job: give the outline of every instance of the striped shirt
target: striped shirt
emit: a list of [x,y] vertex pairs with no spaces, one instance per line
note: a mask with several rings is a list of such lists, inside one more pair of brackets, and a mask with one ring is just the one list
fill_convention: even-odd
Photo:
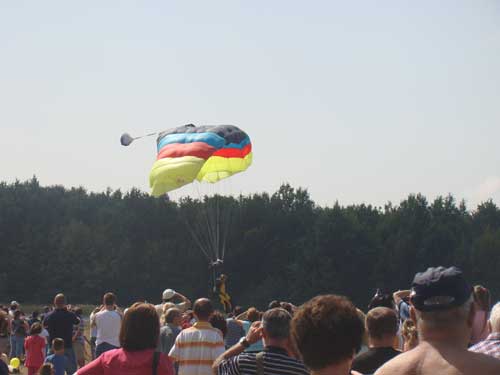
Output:
[[211,374],[211,367],[216,358],[222,354],[225,348],[221,332],[217,329],[212,327],[211,323],[205,322],[196,322],[194,326],[184,330],[177,336],[174,345],[170,351],[169,355],[174,361],[178,363],[179,367],[178,375],[194,375]]
[[484,340],[469,348],[470,351],[484,354],[500,359],[500,333],[496,332],[491,334]]
[[[283,375],[308,375],[309,372],[301,361],[295,359],[289,356],[285,350],[281,348],[268,346],[264,349],[263,364],[264,371],[266,375],[278,374]],[[226,359],[218,366],[218,375],[252,375],[257,373],[256,357],[257,353],[245,353]]]

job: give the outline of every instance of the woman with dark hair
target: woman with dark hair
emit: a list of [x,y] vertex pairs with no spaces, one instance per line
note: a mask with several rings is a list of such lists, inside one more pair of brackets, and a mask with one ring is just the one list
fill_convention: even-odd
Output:
[[484,287],[480,285],[476,285],[473,290],[474,301],[476,308],[473,324],[471,338],[471,344],[473,345],[481,341],[485,340],[489,333],[488,328],[488,323],[489,315],[491,308],[491,299],[489,291]]
[[125,375],[140,374],[174,375],[172,364],[166,355],[154,352],[158,343],[160,327],[159,326],[159,318],[153,305],[145,303],[136,303],[129,308],[124,316],[121,327],[119,338],[121,348],[108,351],[104,353],[95,360],[77,371],[77,375],[108,375],[121,374]]

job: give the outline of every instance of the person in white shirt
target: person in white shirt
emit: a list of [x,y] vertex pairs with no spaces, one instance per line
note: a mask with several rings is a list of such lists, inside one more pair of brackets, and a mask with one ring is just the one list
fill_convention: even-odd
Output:
[[91,326],[97,328],[95,357],[98,358],[103,353],[110,350],[120,348],[119,337],[121,325],[123,316],[116,304],[116,296],[112,293],[106,293],[103,298],[103,307],[100,312],[97,313],[92,317]]

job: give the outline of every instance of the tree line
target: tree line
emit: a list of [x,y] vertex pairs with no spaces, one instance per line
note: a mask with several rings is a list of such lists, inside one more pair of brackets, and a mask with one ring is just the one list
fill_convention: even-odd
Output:
[[415,273],[437,265],[456,265],[462,268],[471,282],[486,285],[496,297],[500,292],[500,209],[490,200],[469,211],[463,202],[458,202],[450,195],[430,201],[420,194],[410,195],[397,205],[389,203],[382,207],[363,204],[343,206],[319,207],[312,201],[307,191],[284,184],[273,194],[263,193],[237,197],[187,198],[179,202],[154,198],[136,189],[125,192],[108,190],[101,193],[87,192],[84,188],[42,187],[34,176],[29,182],[0,183],[0,301],[16,300],[34,303],[48,303],[57,292],[64,292],[72,302],[96,304],[104,292],[114,291],[123,305],[141,299],[157,303],[164,288],[173,288],[192,298],[209,295],[210,269],[192,233],[200,230],[201,212],[208,212],[216,198],[219,212],[230,212],[224,270],[229,277],[228,289],[236,304],[263,306],[273,299],[301,302],[321,293],[336,293],[348,296],[363,310],[377,287],[387,291],[408,288]]

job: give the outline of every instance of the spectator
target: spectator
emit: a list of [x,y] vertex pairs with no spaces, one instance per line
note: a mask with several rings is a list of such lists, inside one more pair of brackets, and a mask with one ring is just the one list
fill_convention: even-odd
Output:
[[189,328],[196,323],[196,319],[192,310],[187,310],[183,313],[182,318],[182,329],[186,329]]
[[38,310],[34,310],[36,311],[33,311],[31,317],[28,321],[28,323],[30,327],[35,323],[40,323],[42,322],[40,318],[40,314]]
[[84,313],[80,307],[77,307],[73,309],[75,314],[79,319],[81,323],[74,325],[73,330],[73,338],[72,336],[73,343],[73,347],[78,367],[83,367],[85,364],[85,322],[82,315]]
[[376,372],[377,375],[395,374],[402,375],[419,374],[423,375],[445,374],[449,375],[462,374],[500,374],[500,361],[485,355],[468,351],[467,347],[470,339],[475,311],[473,301],[472,290],[463,277],[462,272],[455,267],[448,268],[436,267],[416,275],[413,282],[410,300],[412,307],[410,311],[412,318],[416,323],[419,335],[419,345],[413,350],[403,353],[387,363]]
[[44,362],[46,345],[46,340],[39,336],[42,331],[42,326],[39,322],[32,324],[30,331],[30,336],[25,340],[24,344],[24,348],[26,352],[26,360],[24,364],[28,369],[28,375],[35,375]]
[[[2,360],[0,360],[0,375],[9,375],[9,368],[7,364]],[[2,354],[1,352],[0,354]]]
[[69,375],[74,373],[67,370],[70,365],[68,362],[71,360],[66,355],[66,350],[64,340],[60,338],[55,338],[52,342],[52,350],[53,354],[49,355],[44,361],[53,365],[54,373],[56,375],[64,375],[66,371]]
[[471,347],[469,350],[473,352],[485,354],[500,359],[500,303],[497,303],[492,309],[490,318],[488,324],[490,333],[488,337],[484,340]]
[[268,306],[268,310],[281,307],[281,305],[279,301],[278,300],[274,300],[270,302]]
[[389,294],[384,293],[379,289],[377,289],[376,293],[370,302],[368,306],[368,311],[369,311],[377,307],[386,307],[391,309],[395,309],[395,306],[393,297]]
[[90,319],[91,324],[90,325],[90,344],[91,358],[93,361],[96,357],[95,354],[97,335],[97,330],[96,326],[91,323],[94,321],[95,314],[96,314],[101,311],[102,305],[100,306],[95,308],[90,315],[89,319]]
[[410,318],[409,308],[410,310],[409,302],[410,290],[399,290],[393,294],[393,299],[397,308],[398,313],[400,321],[403,322],[408,319]]
[[[235,345],[222,354],[213,364],[213,370],[214,374],[234,375],[239,374],[264,374],[264,368],[266,374],[298,374],[305,375],[309,373],[302,362],[291,357],[289,353],[292,346],[290,339],[290,329],[291,315],[285,310],[281,308],[275,308],[267,311],[263,316],[262,322],[254,322],[246,337],[242,338],[239,343]],[[259,353],[243,353],[251,344],[263,339],[265,347],[263,351]]]
[[222,335],[223,339],[225,339],[227,332],[227,323],[225,318],[220,311],[215,311],[210,318],[209,322],[212,326],[220,331]]
[[[191,306],[191,301],[186,297],[179,293],[178,293],[171,289],[165,289],[162,295],[162,303],[155,306],[157,312],[160,318],[165,310],[164,307],[165,304],[173,304],[176,306],[169,306],[168,308],[172,307],[176,307],[182,312],[187,311]],[[181,300],[181,302],[175,304],[175,299]]]
[[404,341],[403,346],[403,351],[405,352],[414,349],[418,344],[418,333],[414,321],[410,319],[406,319],[402,326],[402,336]]
[[0,309],[0,354],[3,353],[9,353],[9,318],[8,313],[3,310]]
[[398,318],[395,311],[386,307],[378,307],[369,311],[366,317],[366,322],[365,326],[368,334],[369,350],[366,352],[357,356],[354,360],[352,365],[352,369],[364,374],[368,374],[373,373],[386,362],[401,353],[393,348],[397,342],[398,322]]
[[12,301],[10,304],[9,311],[8,311],[11,318],[12,318],[13,320],[15,311],[19,310],[20,306],[18,302],[16,301]]
[[471,344],[473,345],[485,339],[488,335],[488,317],[490,312],[491,306],[491,301],[490,294],[488,290],[482,286],[476,285],[473,290],[474,302],[476,311],[473,324],[471,339]]
[[119,344],[121,348],[114,350],[106,351],[96,359],[77,371],[77,375],[99,375],[144,374],[173,375],[173,367],[167,356],[161,353],[155,351],[159,337],[159,319],[154,306],[146,303],[134,303],[127,311],[123,318],[123,322],[119,336]]
[[94,315],[91,324],[97,328],[96,343],[96,357],[99,357],[103,353],[109,350],[116,349],[119,347],[119,337],[122,320],[122,316],[116,304],[116,296],[112,293],[108,292],[103,297],[103,306],[100,311]]
[[224,351],[224,343],[220,331],[212,327],[209,320],[213,312],[213,306],[210,300],[203,298],[197,300],[194,305],[194,311],[197,321],[192,327],[182,331],[177,337],[176,341],[169,354],[172,359],[179,364],[179,375],[190,374],[190,375],[203,374],[209,374],[214,360]]
[[[78,324],[80,321],[76,315],[67,309],[65,297],[63,294],[57,294],[54,299],[54,303],[55,309],[44,319],[44,325],[47,329],[49,333],[49,340],[52,344],[56,338],[62,339],[64,347],[64,355],[68,358],[66,370],[69,374],[73,374],[76,370],[76,360],[72,345],[72,341],[73,325]],[[58,370],[56,367],[56,374]]]
[[233,316],[226,320],[227,329],[227,333],[224,338],[225,345],[226,349],[236,344],[241,338],[241,337],[245,336],[245,331],[243,328],[243,324],[239,319],[235,318],[243,312],[241,306],[236,306],[233,311]]
[[[254,307],[250,307],[247,311],[242,322],[242,325],[246,335],[249,331],[252,324],[253,323],[260,320],[261,316],[260,312]],[[261,352],[264,348],[262,340],[257,340],[256,342],[251,344],[245,351],[250,352]]]
[[41,367],[38,374],[41,375],[55,375],[55,373],[54,366],[50,363],[46,363],[41,366]]
[[13,318],[10,324],[10,330],[11,334],[10,338],[11,344],[10,358],[22,358],[24,350],[24,342],[26,337],[29,330],[28,324],[22,317],[22,312],[16,309],[13,314]]
[[174,307],[167,310],[165,317],[165,325],[161,328],[160,333],[159,346],[158,350],[162,353],[168,354],[173,346],[178,335],[181,331],[182,314],[180,310]]
[[360,375],[355,371],[349,372],[355,353],[359,351],[364,331],[363,324],[354,305],[345,297],[333,295],[323,295],[314,298],[298,308],[292,321],[292,335],[298,350],[306,366],[310,369],[312,374],[339,375],[351,374]]

